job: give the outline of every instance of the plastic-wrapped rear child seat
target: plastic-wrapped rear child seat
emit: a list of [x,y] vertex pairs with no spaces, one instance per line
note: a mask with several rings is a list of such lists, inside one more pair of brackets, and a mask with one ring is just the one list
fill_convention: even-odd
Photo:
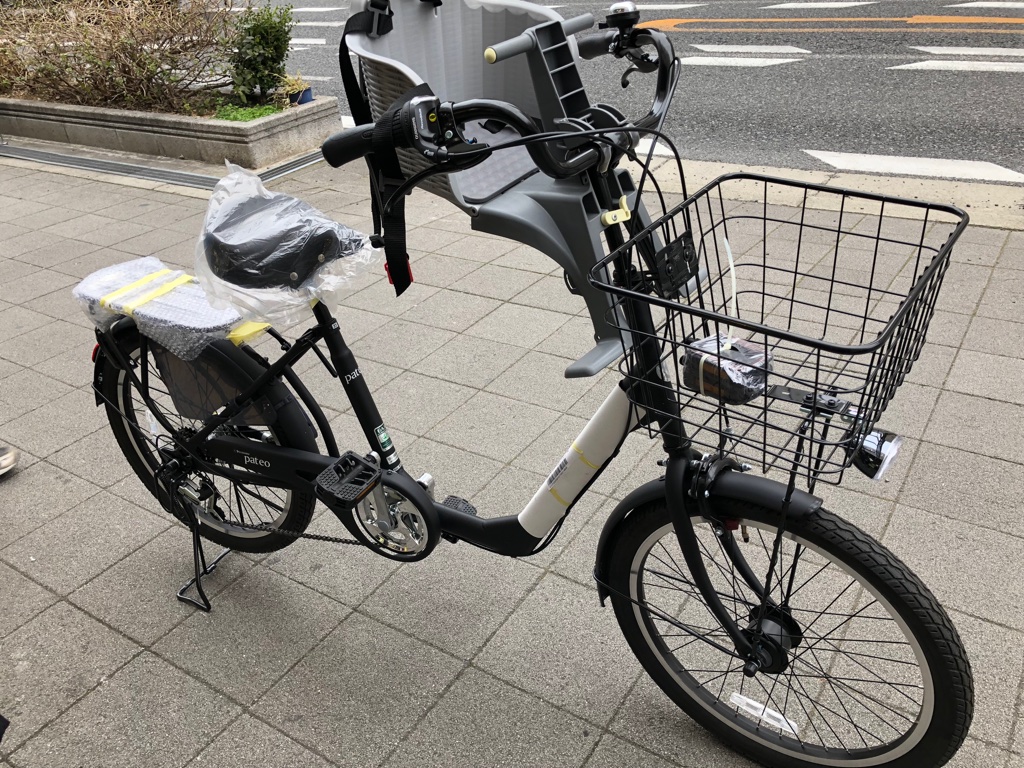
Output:
[[[373,120],[377,120],[398,98],[415,86],[426,82],[442,101],[460,101],[477,97],[511,102],[535,117],[540,113],[527,60],[523,55],[492,65],[484,63],[483,52],[490,45],[516,36],[534,25],[562,18],[551,9],[515,0],[447,0],[436,8],[432,3],[392,0],[393,30],[375,39],[363,34],[348,35],[349,49],[359,58]],[[524,147],[495,153],[478,166],[456,173],[431,177],[420,186],[466,209],[489,200],[538,170]],[[466,127],[466,136],[494,145],[518,137],[508,127],[495,136],[475,123]],[[431,164],[409,150],[399,150],[400,162],[407,177]],[[352,0],[351,13],[364,10],[368,0]]]
[[231,330],[244,324],[237,310],[212,308],[194,277],[179,270],[169,268],[156,257],[145,257],[105,268],[91,274],[74,287],[73,295],[99,330],[107,330],[119,316],[133,316],[140,331],[182,359],[192,360],[213,340],[226,337]]

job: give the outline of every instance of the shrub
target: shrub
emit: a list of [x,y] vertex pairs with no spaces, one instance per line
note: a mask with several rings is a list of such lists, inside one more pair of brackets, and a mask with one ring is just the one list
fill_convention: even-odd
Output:
[[215,7],[206,0],[62,0],[58,2],[22,0],[11,6],[0,6],[0,94],[23,95],[37,99],[95,106],[190,113],[209,99],[208,92],[228,84],[233,15],[227,7]]
[[265,7],[244,10],[238,21],[235,43],[235,51],[231,58],[233,69],[232,77],[236,95],[245,101],[265,102],[285,74],[285,61],[287,57],[293,24],[291,6]]
[[279,104],[270,104],[248,107],[243,107],[227,104],[219,107],[213,117],[217,119],[243,122],[253,120],[283,111],[284,107]]

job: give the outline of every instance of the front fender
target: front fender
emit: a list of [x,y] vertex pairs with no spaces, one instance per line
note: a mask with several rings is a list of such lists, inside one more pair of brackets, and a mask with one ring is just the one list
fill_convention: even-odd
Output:
[[[610,592],[602,585],[607,583],[608,563],[619,525],[635,510],[666,498],[665,477],[644,484],[627,495],[614,509],[605,524],[598,543],[594,573],[600,602],[603,606]],[[725,499],[755,504],[781,514],[784,508],[787,485],[759,475],[749,474],[727,469],[718,476],[712,487],[712,507],[715,499]],[[800,518],[816,511],[822,507],[822,499],[800,490],[794,490],[788,513],[789,517]]]

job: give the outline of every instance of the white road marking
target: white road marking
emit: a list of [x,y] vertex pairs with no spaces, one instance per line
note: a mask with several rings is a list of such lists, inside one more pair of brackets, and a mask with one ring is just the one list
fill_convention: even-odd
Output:
[[341,115],[341,121],[343,128],[350,128],[355,126],[355,121],[351,116],[347,115]]
[[292,13],[319,13],[340,11],[345,9],[341,7],[303,7],[299,8],[293,8]]
[[944,6],[947,7],[961,7],[984,8],[1024,8],[1024,2],[968,2],[959,4]]
[[990,162],[862,154],[807,150],[802,151],[832,166],[843,170],[882,173],[899,175],[922,176],[987,181],[1024,182],[1024,173],[1019,173]]
[[302,75],[301,78],[310,82],[328,82],[334,80],[334,78],[330,76],[322,76]]
[[322,22],[296,22],[293,26],[300,27],[343,27],[346,22],[344,21],[324,21]]
[[706,66],[756,67],[763,67],[801,61],[803,59],[761,58],[721,57],[682,57],[677,60],[683,65]]
[[865,2],[787,2],[779,4],[767,6],[761,8],[774,9],[834,9],[877,4],[877,0],[872,0]]
[[326,39],[322,38],[292,38],[290,43],[297,45],[326,45]]
[[708,3],[687,3],[683,4],[636,4],[637,10],[679,10],[704,6]]
[[1002,72],[1024,73],[1024,62],[996,61],[985,61],[927,60],[908,64],[895,66],[886,68],[892,70],[919,70],[942,71]]
[[690,44],[690,46],[705,52],[720,53],[767,53],[790,54],[810,54],[811,51],[793,46],[779,45],[722,45]]
[[[638,140],[635,151],[639,158],[645,158],[650,150],[652,140],[648,138]],[[653,156],[674,156],[672,150],[667,146],[659,142],[655,146]]]
[[290,45],[289,47],[289,51],[292,52],[306,51],[311,49],[308,47],[294,47]]
[[961,47],[935,47],[909,46],[913,49],[927,53],[937,55],[964,56],[1024,56],[1024,48],[983,48]]

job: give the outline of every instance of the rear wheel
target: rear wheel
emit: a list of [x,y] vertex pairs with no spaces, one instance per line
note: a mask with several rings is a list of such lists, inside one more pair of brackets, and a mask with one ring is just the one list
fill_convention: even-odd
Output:
[[738,750],[769,766],[791,768],[818,766],[888,766],[892,768],[932,768],[948,762],[966,737],[973,709],[973,687],[970,667],[957,632],[930,592],[897,558],[856,527],[823,510],[788,523],[772,578],[769,607],[762,616],[760,599],[777,533],[778,514],[753,505],[727,501],[715,504],[722,522],[693,517],[706,569],[719,596],[740,627],[764,637],[773,660],[750,678],[724,629],[707,608],[688,571],[666,506],[661,502],[634,511],[620,525],[607,573],[616,617],[634,653],[657,684],[686,713]]
[[[301,533],[309,524],[315,505],[313,494],[233,481],[217,473],[217,463],[202,461],[186,477],[193,490],[206,486],[215,492],[198,504],[181,497],[181,503],[190,504],[200,523],[200,533],[206,538],[229,549],[251,552],[268,552],[281,549],[296,539],[275,531]],[[105,359],[101,387],[112,432],[130,465],[151,492],[167,507],[168,491],[159,484],[155,474],[162,462],[156,446],[171,446],[175,437],[186,437],[201,427],[201,420],[181,416],[175,406],[152,351],[147,352],[150,397],[173,430],[173,434],[160,424],[127,374]],[[248,418],[245,425],[227,425],[219,429],[223,434],[309,451],[317,451],[317,444],[304,412],[283,384],[277,381],[268,387],[264,413],[269,424],[259,424]],[[211,386],[243,388],[259,376],[263,368],[247,354],[228,342],[217,342],[204,350],[191,369],[203,372],[195,377]],[[139,339],[120,342],[136,364],[141,356]],[[238,524],[267,525],[271,531],[245,529]]]

